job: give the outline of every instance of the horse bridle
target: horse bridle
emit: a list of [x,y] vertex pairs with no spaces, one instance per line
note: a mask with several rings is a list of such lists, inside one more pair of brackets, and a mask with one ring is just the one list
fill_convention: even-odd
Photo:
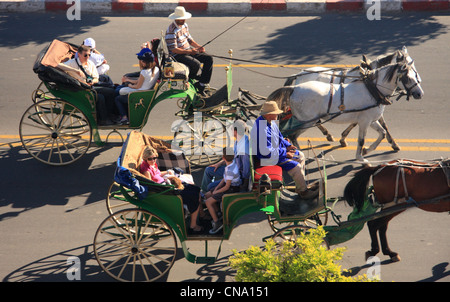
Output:
[[[411,64],[407,67],[406,67],[404,71],[399,72],[400,76],[398,78],[401,82],[403,84],[404,90],[407,92],[402,94],[406,96],[406,100],[409,101],[409,99],[412,93],[412,91],[415,87],[419,85],[420,81],[418,77],[418,73],[412,65],[413,63],[412,61]],[[411,87],[407,87],[406,83],[407,84],[409,80],[409,78],[407,78],[407,75],[411,69],[414,71],[415,75],[416,81]],[[403,65],[402,65],[398,67],[403,69],[404,65]],[[405,63],[408,64],[410,63]]]

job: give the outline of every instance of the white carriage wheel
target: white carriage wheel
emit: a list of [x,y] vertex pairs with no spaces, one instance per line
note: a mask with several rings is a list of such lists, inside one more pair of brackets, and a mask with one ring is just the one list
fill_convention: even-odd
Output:
[[136,208],[134,209],[126,209],[109,216],[102,222],[98,228],[94,238],[94,253],[97,260],[102,269],[109,275],[118,281],[147,282],[154,281],[168,273],[176,258],[177,248],[177,241],[174,233],[171,227],[165,222],[157,216],[145,210]]
[[198,113],[185,120],[183,120],[171,129],[175,132],[172,144],[183,151],[192,165],[203,167],[216,163],[222,159],[223,148],[231,143],[224,123],[216,117],[206,114]]
[[[107,210],[110,215],[114,214],[114,213],[124,209],[131,208],[132,204],[128,202],[123,194],[120,189],[120,185],[118,183],[114,182],[113,182],[109,188],[108,193],[106,199],[106,204]],[[134,192],[133,191],[127,188],[127,192],[129,190],[129,194],[133,196],[134,196]]]
[[[49,91],[48,93],[48,90],[43,81],[38,86],[32,93],[31,98],[34,104],[40,100],[45,99],[43,98],[53,97]],[[46,93],[43,89],[46,89],[47,91]]]
[[29,154],[38,160],[47,164],[54,165],[66,165],[72,163],[82,157],[87,151],[90,145],[92,137],[91,125],[85,115],[75,106],[63,100],[57,99],[49,99],[40,101],[32,105],[26,110],[21,119],[19,129],[20,138],[23,146]]

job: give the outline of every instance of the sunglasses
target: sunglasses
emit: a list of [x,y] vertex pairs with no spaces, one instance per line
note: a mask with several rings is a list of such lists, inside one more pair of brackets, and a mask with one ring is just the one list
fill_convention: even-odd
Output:
[[90,54],[85,54],[84,57],[87,58],[85,57],[90,57]]
[[155,160],[158,158],[156,157],[150,157],[146,159],[147,161],[151,160]]

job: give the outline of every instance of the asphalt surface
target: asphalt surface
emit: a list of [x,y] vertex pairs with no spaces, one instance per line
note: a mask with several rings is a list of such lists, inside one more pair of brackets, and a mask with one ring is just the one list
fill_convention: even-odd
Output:
[[[52,167],[33,160],[21,146],[18,131],[20,118],[31,103],[31,94],[40,82],[31,69],[37,53],[55,38],[77,44],[87,37],[93,37],[112,66],[110,76],[118,82],[122,74],[136,70],[136,53],[141,42],[157,37],[169,25],[166,17],[158,17],[82,15],[82,21],[68,21],[63,14],[2,14],[0,18],[0,60],[2,68],[0,75],[0,150],[2,173],[0,177],[0,257],[0,279],[5,282],[32,281],[67,281],[68,257],[75,256],[81,260],[81,282],[114,281],[101,271],[93,255],[92,242],[97,227],[106,216],[105,196],[113,177],[115,162],[120,151],[120,141],[115,139],[103,148],[92,146],[84,157],[72,165],[61,167]],[[367,158],[374,163],[400,158],[426,160],[450,156],[450,127],[448,102],[450,70],[448,63],[450,36],[450,16],[430,13],[384,15],[380,21],[368,21],[365,16],[352,14],[291,17],[249,17],[208,45],[208,53],[226,57],[229,49],[233,49],[233,57],[273,64],[283,64],[287,67],[236,66],[233,71],[233,94],[239,86],[264,97],[282,85],[285,77],[299,71],[299,65],[357,65],[363,53],[372,58],[397,50],[406,45],[422,78],[425,95],[422,100],[401,100],[386,108],[385,117],[391,132],[403,149],[396,154],[385,141]],[[381,280],[386,281],[450,281],[449,264],[450,246],[448,213],[431,213],[412,209],[390,221],[388,237],[392,249],[400,254],[402,261],[394,263],[379,253]],[[233,231],[230,240],[223,242],[219,261],[211,266],[186,262],[180,249],[177,260],[169,273],[161,281],[233,281],[233,272],[226,264],[232,249],[242,250],[252,245],[261,245],[261,239],[272,232],[262,213],[255,213],[244,217]],[[353,161],[356,143],[357,131],[350,133],[350,147],[338,149],[337,142],[328,143],[317,129],[310,129],[302,137],[302,145],[308,137],[319,150],[323,150],[327,161],[328,197],[342,196],[343,188],[359,165]],[[364,261],[364,252],[371,247],[366,226],[354,239],[341,245],[347,248],[341,265],[355,274],[365,274],[371,266]],[[208,42],[242,17],[208,17],[191,18],[189,25],[194,38],[202,44]],[[170,126],[176,119],[177,103],[168,101],[156,105],[143,132],[155,136],[171,137]],[[212,86],[221,87],[225,82],[224,60],[216,59]],[[352,210],[342,202],[334,210],[344,218]],[[325,124],[337,139],[344,126]],[[203,252],[203,242],[194,242],[191,249]],[[311,164],[310,179],[317,178],[316,168]],[[193,175],[198,183],[201,179],[202,170],[196,170]],[[209,254],[216,254],[215,243],[211,243]],[[369,129],[369,138],[375,138],[375,133]],[[304,151],[308,157],[313,157],[312,151]]]

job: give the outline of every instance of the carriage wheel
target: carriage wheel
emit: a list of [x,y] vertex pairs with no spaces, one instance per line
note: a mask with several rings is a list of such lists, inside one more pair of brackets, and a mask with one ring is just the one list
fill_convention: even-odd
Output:
[[171,227],[157,216],[145,210],[139,209],[125,209],[107,217],[99,226],[94,238],[94,253],[97,260],[102,269],[109,275],[115,279],[121,281],[153,281],[168,273],[176,258],[177,246],[177,240]]
[[[278,244],[282,244],[285,241],[294,241],[302,235],[300,234],[306,233],[312,228],[307,226],[301,225],[292,225],[281,229],[273,235],[272,239]],[[329,250],[329,246],[325,239],[322,244],[324,246]]]
[[33,103],[37,103],[39,101],[48,97],[53,97],[48,91],[46,92],[42,89],[47,89],[44,83],[45,82],[41,82],[36,89],[32,93],[31,98],[33,102]]
[[[114,182],[113,182],[109,188],[108,193],[106,199],[106,205],[108,213],[111,215],[121,210],[130,208],[132,205],[131,203],[127,201],[120,189],[120,185],[118,183]],[[130,189],[126,189],[132,197],[135,193]]]
[[24,113],[20,122],[19,134],[23,145],[29,154],[38,160],[47,164],[54,165],[64,165],[72,163],[77,160],[85,154],[89,148],[92,136],[91,126],[87,118],[77,107],[59,99],[49,99],[40,101],[30,106]]
[[175,132],[172,144],[179,148],[185,153],[186,157],[192,165],[203,167],[216,163],[222,159],[222,154],[223,148],[230,144],[229,137],[224,122],[213,116],[200,113],[196,113],[196,114],[187,119],[182,121],[171,129]]

